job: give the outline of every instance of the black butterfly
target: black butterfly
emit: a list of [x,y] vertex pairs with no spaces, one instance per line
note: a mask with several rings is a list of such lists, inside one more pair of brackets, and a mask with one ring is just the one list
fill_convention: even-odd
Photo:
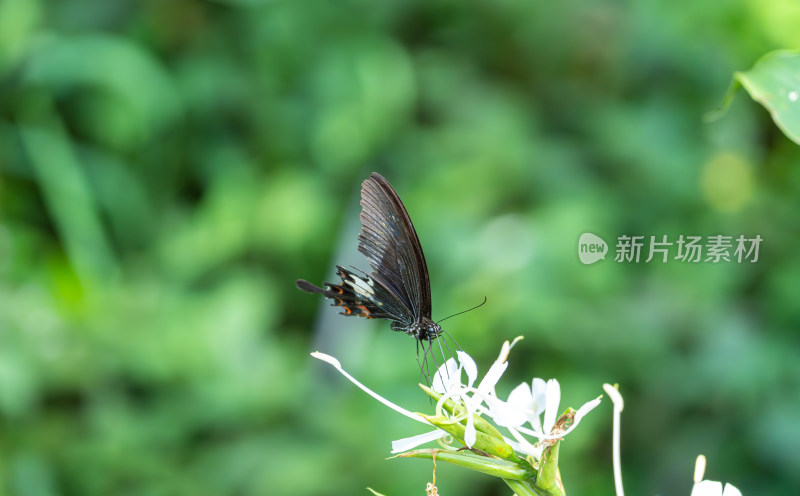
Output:
[[360,217],[362,227],[359,237],[359,251],[366,256],[373,272],[358,274],[337,265],[340,284],[325,282],[326,290],[301,279],[296,281],[297,287],[306,292],[322,294],[344,309],[343,315],[353,315],[370,318],[379,318],[392,320],[391,329],[412,335],[417,341],[418,345],[427,343],[429,351],[433,339],[437,338],[442,331],[441,327],[431,319],[431,295],[429,277],[425,258],[417,235],[410,218],[399,196],[385,178],[374,172],[362,183],[361,198],[362,211]]

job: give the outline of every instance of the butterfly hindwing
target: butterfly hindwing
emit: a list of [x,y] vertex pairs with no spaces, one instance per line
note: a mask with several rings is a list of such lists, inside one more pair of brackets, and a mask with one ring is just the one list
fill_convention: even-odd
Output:
[[370,276],[357,274],[340,266],[337,266],[337,273],[343,282],[336,284],[328,282],[323,283],[328,289],[321,288],[304,280],[297,280],[297,287],[308,292],[319,293],[332,301],[334,306],[341,306],[343,310],[342,314],[360,316],[370,318],[382,318],[400,322],[408,320],[410,316],[407,311],[397,297]]

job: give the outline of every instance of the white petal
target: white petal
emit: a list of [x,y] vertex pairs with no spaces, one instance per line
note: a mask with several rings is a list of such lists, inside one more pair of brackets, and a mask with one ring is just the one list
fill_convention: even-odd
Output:
[[478,372],[477,367],[474,361],[468,354],[464,352],[459,350],[457,353],[460,363],[467,375],[468,381],[467,386],[471,388],[477,378]]
[[474,424],[474,418],[472,412],[468,412],[467,416],[467,420],[465,430],[465,439],[464,439],[466,446],[471,448],[476,442],[476,430]]
[[597,406],[598,406],[601,401],[602,396],[600,396],[584,404],[575,414],[572,425],[561,433],[553,434],[548,434],[551,430],[546,431],[543,435],[534,434],[540,441],[545,440],[549,440],[562,438],[573,431],[578,425],[580,421],[586,414]]
[[617,388],[609,384],[604,384],[603,388],[608,395],[612,402],[614,406],[614,408],[621,412],[623,409],[624,404],[622,396]]
[[722,493],[722,496],[742,496],[742,494],[740,490],[731,484],[727,483],[729,484],[726,484],[724,489]]
[[446,431],[438,430],[430,432],[398,440],[392,441],[392,453],[396,453],[403,452],[447,435]]
[[505,362],[506,361],[511,350],[517,342],[523,339],[523,336],[517,336],[510,344],[507,340],[502,345],[500,354],[497,361]]
[[523,383],[518,386],[509,394],[508,403],[522,407],[532,408],[533,403],[533,398],[531,389],[527,383]]
[[537,415],[545,410],[547,384],[542,378],[534,378],[532,381],[532,389],[531,387],[533,401],[534,405],[533,409],[535,414]]
[[694,485],[690,496],[722,496],[722,483],[717,481],[704,480]]
[[501,350],[499,355],[497,361],[504,362],[506,361],[508,356],[510,352],[511,346],[510,342],[506,340],[501,347]]
[[543,429],[545,433],[551,432],[553,428],[559,412],[558,412],[560,401],[560,385],[556,379],[551,379],[547,382],[546,395],[546,405],[543,422]]
[[573,425],[577,424],[583,416],[584,416],[599,405],[602,399],[602,396],[598,396],[597,398],[588,402],[583,405],[576,411]]
[[695,464],[695,468],[694,475],[693,479],[695,483],[701,482],[704,478],[705,471],[707,462],[705,455],[700,454],[697,458]]
[[525,414],[525,410],[510,402],[504,402],[494,397],[487,397],[487,403],[490,409],[489,414],[498,425],[509,428],[521,426],[528,418]]
[[444,364],[440,366],[435,374],[432,382],[432,386],[435,391],[441,394],[446,393],[451,382],[455,378],[460,375],[458,372],[458,366],[456,360],[450,357]]
[[310,356],[326,362],[332,365],[343,375],[354,384],[371,396],[390,408],[410,418],[426,424],[431,425],[424,418],[397,405],[384,398],[362,384],[353,377],[342,368],[340,362],[335,358],[326,354],[318,352],[313,352]]
[[478,388],[483,394],[494,393],[494,389],[498,381],[507,368],[508,364],[507,362],[501,362],[497,361],[492,364],[489,370],[479,384]]
[[546,382],[542,379],[537,377],[532,380],[532,391],[534,395],[540,394],[544,395],[546,391]]
[[318,359],[326,362],[332,365],[337,369],[342,370],[341,364],[335,357],[316,351],[311,353],[311,356]]
[[514,429],[510,428],[509,430],[516,440],[507,439],[504,435],[503,440],[513,448],[517,452],[533,456],[538,459],[542,457],[541,456],[544,446],[539,444],[535,445],[530,443]]

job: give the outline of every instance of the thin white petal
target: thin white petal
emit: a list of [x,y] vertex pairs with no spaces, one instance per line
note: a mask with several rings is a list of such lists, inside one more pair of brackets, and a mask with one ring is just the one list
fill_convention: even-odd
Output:
[[[597,406],[598,406],[601,401],[602,396],[600,396],[584,404],[576,413],[572,425],[562,432],[554,434],[547,434],[547,432],[551,432],[552,428],[544,433],[530,433],[541,441],[546,440],[560,439],[573,431],[578,425],[580,421],[586,414]],[[528,431],[520,429],[523,433]]]
[[467,375],[468,381],[467,386],[471,388],[477,378],[478,373],[477,366],[472,358],[468,354],[460,350],[456,352],[460,363]]
[[556,379],[551,379],[547,382],[546,395],[546,405],[543,422],[543,429],[545,433],[551,432],[559,413],[558,410],[560,402],[560,385]]
[[534,395],[545,395],[547,382],[542,379],[537,377],[532,380],[532,391]]
[[722,496],[742,496],[742,494],[740,490],[731,484],[727,483],[729,484],[726,484],[724,489],[722,493]]
[[722,496],[722,483],[717,481],[704,480],[694,485],[690,496]]
[[508,364],[507,362],[501,362],[497,361],[492,364],[489,370],[479,384],[478,390],[485,394],[490,393],[494,393],[494,389],[498,381],[507,368]]
[[517,336],[513,341],[509,343],[509,341],[505,341],[501,347],[501,350],[497,360],[499,362],[505,362],[507,359],[510,351],[517,342],[523,339],[523,336]]
[[426,424],[431,425],[424,418],[397,405],[384,398],[365,386],[353,377],[342,368],[340,362],[335,358],[326,354],[318,352],[313,352],[310,356],[326,362],[332,365],[343,375],[354,384],[371,396],[388,407],[410,418]]
[[467,447],[471,448],[475,444],[476,440],[476,430],[474,424],[474,418],[472,412],[468,412],[467,416],[467,420],[465,428],[465,438],[464,440]]
[[538,415],[545,410],[547,385],[546,381],[540,378],[534,378],[532,381],[531,387],[533,403],[533,407],[534,414]]
[[604,384],[603,388],[608,395],[612,402],[614,406],[614,408],[621,412],[623,410],[624,404],[622,396],[619,392],[617,388],[609,384]]
[[506,340],[503,344],[502,344],[500,353],[498,357],[497,361],[504,362],[506,361],[508,356],[510,352],[511,347],[510,342]]
[[444,431],[438,429],[437,430],[422,434],[410,437],[392,441],[392,453],[397,453],[409,450],[426,443],[440,438],[448,434]]
[[340,370],[342,369],[340,362],[335,357],[316,351],[311,353],[311,356],[318,359],[326,362],[332,365],[336,368]]
[[542,445],[534,445],[530,443],[513,428],[509,428],[509,432],[514,436],[515,440],[508,439],[504,435],[503,440],[513,448],[517,452],[533,456],[537,459],[541,457],[541,454],[544,448]]
[[696,484],[702,481],[704,477],[707,461],[705,455],[699,454],[696,460],[694,475],[693,479]]
[[575,416],[574,422],[578,423],[583,416],[584,416],[599,405],[602,399],[602,396],[598,396],[597,398],[588,402],[583,405],[576,411]]

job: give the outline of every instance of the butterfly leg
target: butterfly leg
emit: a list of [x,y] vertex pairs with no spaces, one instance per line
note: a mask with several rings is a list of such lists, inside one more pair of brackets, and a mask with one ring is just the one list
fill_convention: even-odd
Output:
[[415,340],[416,342],[416,357],[418,364],[420,367],[420,374],[421,378],[425,381],[426,385],[430,386],[430,381],[428,376],[426,373],[425,366],[427,362],[426,352],[423,344],[423,360],[421,363],[419,358],[420,342],[419,340]]
[[[427,339],[428,343],[428,347],[425,353],[430,353],[431,360],[433,364],[435,371],[438,371],[440,367],[436,360],[436,355],[433,349],[432,343],[432,339],[429,335]],[[445,366],[444,372],[446,377],[439,376],[440,382],[442,382],[441,386],[444,391],[450,381],[449,372]],[[428,374],[430,377],[430,372],[428,369]],[[435,377],[435,373],[434,371],[434,379]]]
[[455,340],[449,334],[443,331],[437,338],[439,342],[439,346],[442,353],[444,357],[444,353],[445,355],[444,348],[448,349],[447,350],[447,355],[454,358],[458,360],[457,353],[453,353],[453,351],[448,344],[446,338],[450,338],[453,342],[456,347],[456,352],[462,349]]
[[[443,361],[443,365],[447,363],[447,359],[445,355],[444,350],[442,346],[442,341],[437,338],[437,342],[442,356]],[[448,382],[450,381],[449,374],[449,369],[448,371],[446,366],[445,370],[448,375]],[[429,335],[429,346],[432,347],[432,341]],[[452,357],[452,355],[448,346],[448,351]],[[445,345],[446,347],[446,342]],[[453,357],[456,358],[458,357]]]

